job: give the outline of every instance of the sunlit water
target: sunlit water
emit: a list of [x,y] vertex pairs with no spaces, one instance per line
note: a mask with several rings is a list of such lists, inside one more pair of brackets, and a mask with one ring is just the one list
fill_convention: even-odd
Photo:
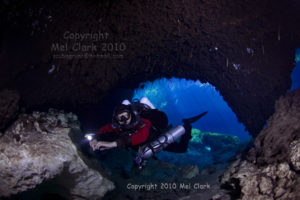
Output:
[[298,89],[300,86],[300,48],[297,48],[296,50],[295,63],[295,67],[291,75],[292,81],[292,85],[290,90]]
[[202,131],[215,132],[234,135],[238,137],[242,142],[250,137],[243,124],[239,123],[236,116],[231,109],[223,99],[219,92],[215,88],[215,87],[208,83],[203,84],[199,81],[195,81],[175,78],[170,79],[162,78],[164,79],[159,79],[152,82],[141,83],[139,88],[135,90],[133,98],[139,99],[144,96],[148,97],[155,107],[165,112],[168,116],[170,123],[174,125],[182,124],[181,119],[192,117],[208,110],[208,114],[195,123],[193,124],[193,128],[197,128]]

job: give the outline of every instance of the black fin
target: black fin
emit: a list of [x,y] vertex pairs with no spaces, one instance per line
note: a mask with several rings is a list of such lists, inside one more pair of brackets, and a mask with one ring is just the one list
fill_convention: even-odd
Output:
[[208,113],[208,111],[202,113],[201,114],[190,118],[189,118],[181,120],[183,121],[183,123],[187,124],[185,123],[189,124],[193,123],[197,121],[202,117]]

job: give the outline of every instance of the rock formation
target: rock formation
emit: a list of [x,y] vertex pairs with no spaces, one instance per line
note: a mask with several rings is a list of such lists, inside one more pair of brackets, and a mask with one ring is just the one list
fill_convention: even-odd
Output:
[[99,172],[89,168],[80,156],[80,154],[71,139],[72,134],[80,134],[80,128],[77,116],[71,113],[66,114],[55,110],[49,110],[49,113],[39,112],[35,112],[31,115],[25,114],[20,115],[17,121],[5,131],[4,135],[0,139],[0,196],[4,197],[26,191],[46,182],[56,180],[56,184],[63,188],[63,193],[60,195],[68,199],[99,199],[108,191],[114,189],[114,184],[102,176]]
[[300,93],[300,89],[289,93],[276,102],[276,111],[268,121],[267,125],[261,133],[259,134],[254,143],[254,147],[249,151],[247,159],[243,160],[240,159],[234,162],[222,178],[222,182],[223,186],[231,191],[233,197],[245,200],[250,199],[275,199],[285,200],[289,199],[293,200],[300,199],[300,191],[299,193],[300,181],[299,169],[300,163]]

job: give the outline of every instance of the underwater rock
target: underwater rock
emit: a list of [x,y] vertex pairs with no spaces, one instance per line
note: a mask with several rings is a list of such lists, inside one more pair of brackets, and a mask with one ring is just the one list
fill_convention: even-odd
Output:
[[285,97],[281,97],[279,101],[276,104],[276,111],[271,118],[270,118],[266,127],[258,136],[255,140],[254,148],[249,151],[247,160],[238,160],[234,162],[224,174],[221,179],[222,186],[231,191],[232,196],[236,198],[245,199],[300,199],[300,193],[298,189],[300,186],[300,175],[295,171],[298,171],[300,166],[300,142],[299,138],[300,134],[300,90],[289,92]]
[[293,141],[290,146],[290,160],[292,165],[295,170],[300,170],[300,140],[296,140],[298,141]]
[[212,196],[211,200],[231,200],[231,199],[230,195],[222,193],[218,194],[217,194],[213,196]]
[[300,197],[296,190],[291,189],[294,188],[300,187],[295,185],[297,183],[296,178],[296,173],[289,167],[288,163],[284,162],[277,165],[270,165],[260,168],[253,164],[247,161],[240,161],[238,166],[231,166],[228,171],[224,174],[221,180],[223,187],[232,190],[232,194],[234,194],[244,200],[251,199],[296,199]]
[[286,160],[289,156],[290,144],[294,141],[299,139],[300,137],[300,89],[290,92],[285,96],[280,98],[276,103],[275,108],[275,113],[270,117],[266,126],[256,138],[254,144],[255,148],[251,149],[248,158],[251,162],[256,162],[261,165],[265,164],[269,164],[282,162]]
[[192,134],[191,145],[193,146],[197,146],[201,147],[204,146],[207,151],[217,152],[234,151],[237,149],[240,142],[237,136],[221,134],[220,133],[204,132],[201,131],[193,128],[192,130]]
[[216,172],[219,167],[220,169],[220,166],[215,165],[213,166],[207,166],[201,170],[200,175],[207,175],[212,174]]
[[187,166],[183,166],[180,170],[183,178],[190,179],[195,177],[199,175],[199,169],[197,165],[185,165]]
[[57,180],[56,185],[63,187],[63,194],[58,194],[68,199],[98,199],[104,196],[106,192],[114,188],[114,184],[110,181],[106,179],[98,172],[89,168],[80,156],[82,155],[77,150],[71,139],[72,134],[80,134],[80,125],[77,119],[77,116],[71,113],[66,114],[62,111],[58,111],[50,109],[48,113],[40,112],[35,112],[31,115],[25,114],[20,115],[17,121],[5,131],[4,135],[0,139],[0,196],[8,196],[32,189],[39,185],[47,182]]
[[16,91],[6,90],[2,90],[0,93],[0,130],[3,130],[12,119],[16,116],[19,109],[19,104],[20,96],[18,92]]

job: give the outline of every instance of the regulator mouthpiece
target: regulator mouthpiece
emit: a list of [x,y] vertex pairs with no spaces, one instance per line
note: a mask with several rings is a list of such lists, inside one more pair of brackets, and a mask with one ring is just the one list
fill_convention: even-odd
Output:
[[93,133],[87,133],[87,135],[86,133],[84,137],[88,140],[90,141],[94,138],[95,134]]

